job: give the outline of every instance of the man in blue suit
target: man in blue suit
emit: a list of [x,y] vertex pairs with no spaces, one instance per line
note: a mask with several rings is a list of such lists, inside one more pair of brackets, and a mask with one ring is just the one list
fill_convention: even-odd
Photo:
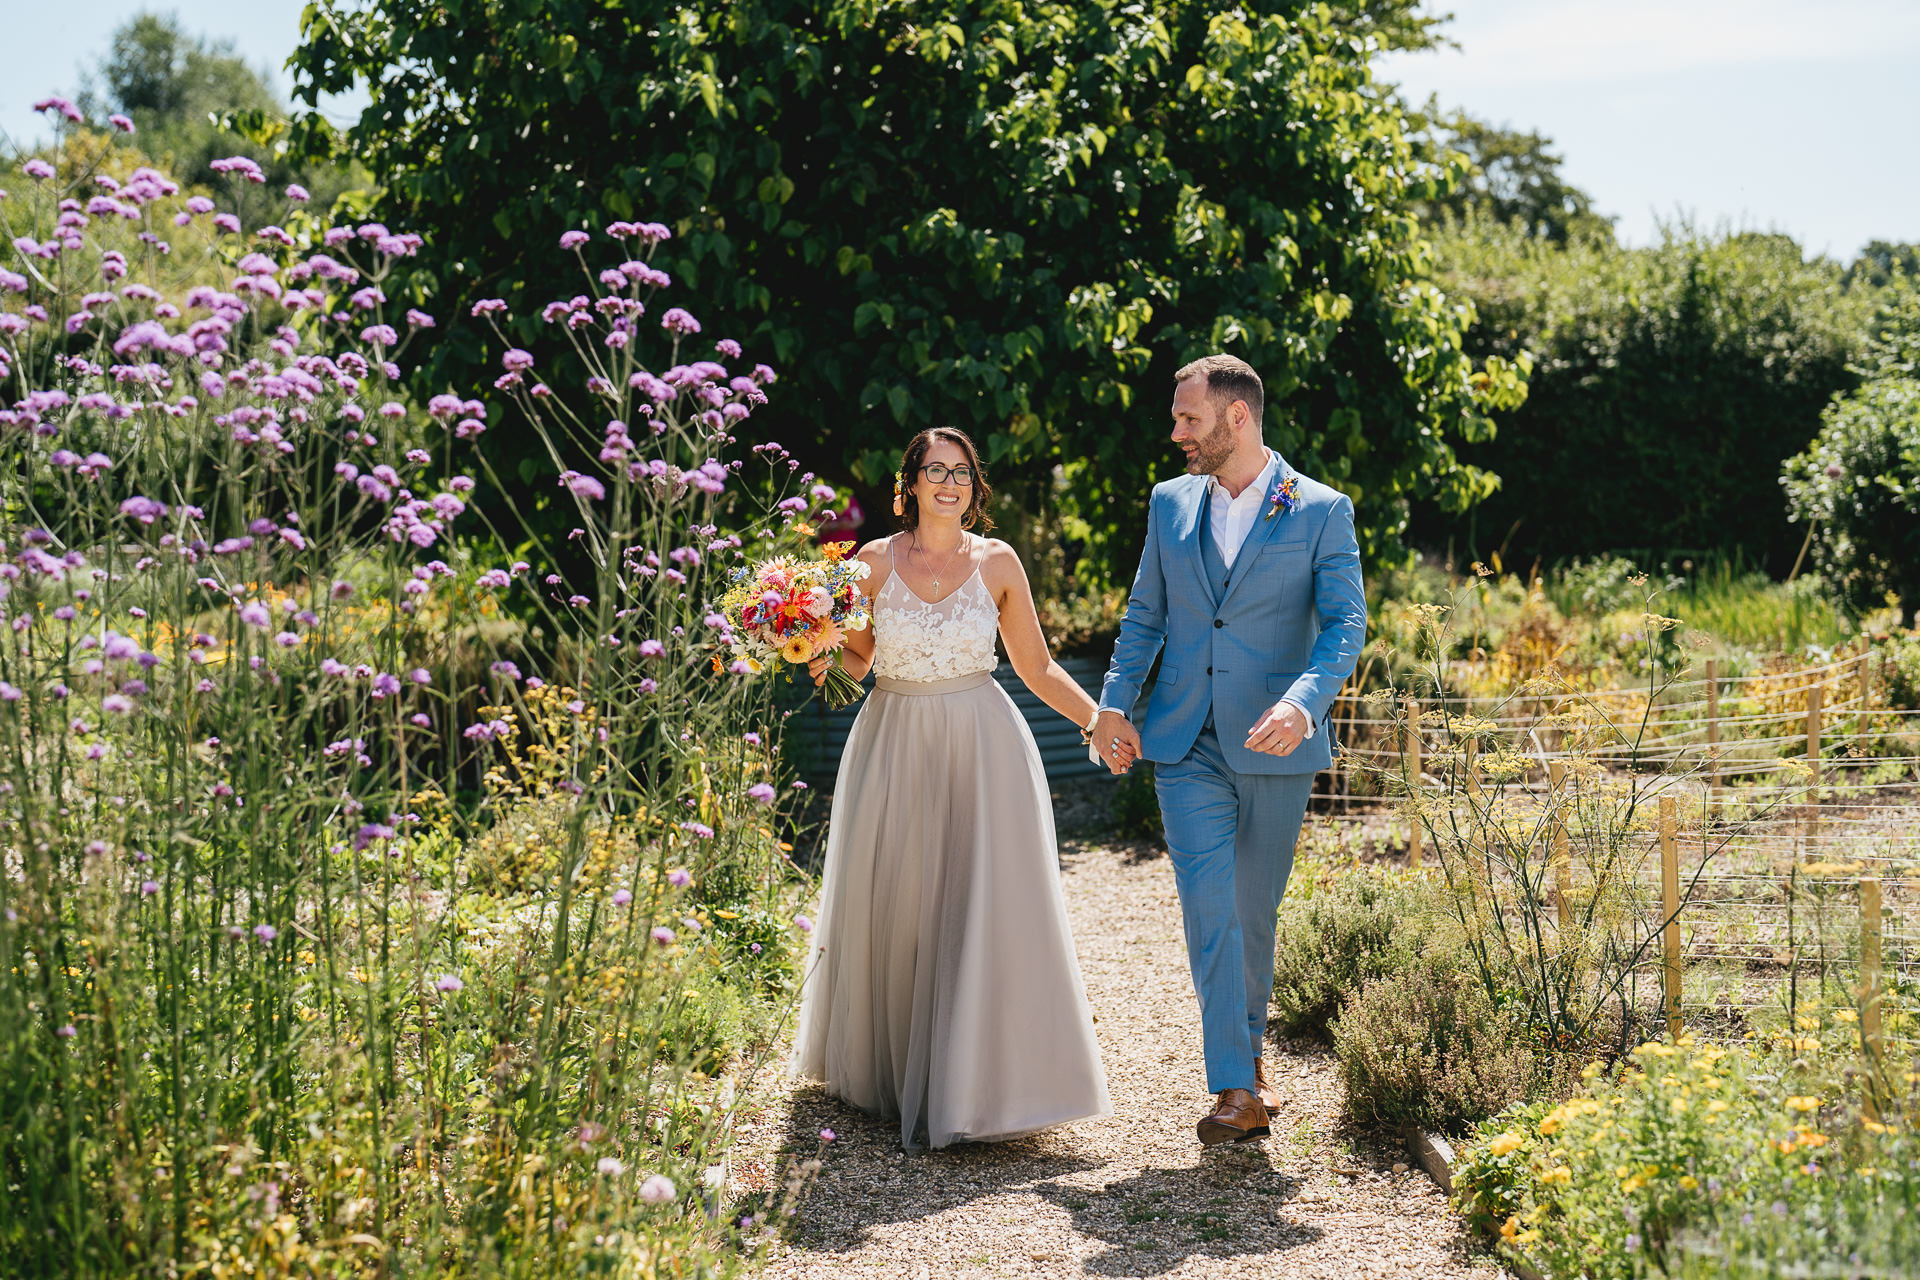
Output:
[[[1201,1006],[1206,1073],[1216,1106],[1196,1127],[1205,1145],[1262,1138],[1279,1100],[1267,1084],[1261,1058],[1273,978],[1276,917],[1316,773],[1332,764],[1328,714],[1364,643],[1367,618],[1352,504],[1346,496],[1293,470],[1262,441],[1263,386],[1254,369],[1236,357],[1212,354],[1177,371],[1172,438],[1186,453],[1188,474],[1159,484],[1151,495],[1145,545],[1090,737],[1116,774],[1143,758],[1155,764],[1155,783],[1182,908],[1192,976]],[[1156,655],[1162,663],[1140,727],[1129,720]]]

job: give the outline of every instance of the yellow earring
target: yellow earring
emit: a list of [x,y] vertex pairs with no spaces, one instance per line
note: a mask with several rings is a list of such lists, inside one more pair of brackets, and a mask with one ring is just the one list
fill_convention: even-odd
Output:
[[893,511],[896,516],[904,516],[905,510],[905,502],[903,486],[903,478],[900,473],[896,473],[895,479]]

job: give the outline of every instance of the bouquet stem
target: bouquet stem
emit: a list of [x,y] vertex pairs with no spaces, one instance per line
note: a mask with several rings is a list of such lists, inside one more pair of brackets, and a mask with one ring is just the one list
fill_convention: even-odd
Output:
[[821,687],[821,695],[829,709],[838,710],[860,699],[864,692],[862,686],[843,668],[841,651],[836,650],[825,674]]

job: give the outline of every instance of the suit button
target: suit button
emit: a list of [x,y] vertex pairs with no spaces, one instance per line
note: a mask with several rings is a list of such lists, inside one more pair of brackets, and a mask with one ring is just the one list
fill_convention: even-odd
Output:
[[1207,673],[1210,677],[1213,673],[1213,669],[1210,665],[1206,670],[1206,675]]
[[1216,629],[1224,627],[1224,620],[1216,618],[1213,622],[1213,624]]

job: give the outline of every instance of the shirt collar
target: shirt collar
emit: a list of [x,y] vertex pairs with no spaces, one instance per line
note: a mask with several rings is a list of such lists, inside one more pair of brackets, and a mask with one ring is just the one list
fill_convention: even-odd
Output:
[[[1266,450],[1269,462],[1253,483],[1236,499],[1229,499],[1234,503],[1257,500],[1258,495],[1265,495],[1272,487],[1276,479],[1276,474],[1281,462],[1280,456],[1270,448]],[[1210,498],[1228,498],[1227,492],[1216,476],[1208,474],[1208,494]],[[1249,500],[1249,494],[1257,496]]]

